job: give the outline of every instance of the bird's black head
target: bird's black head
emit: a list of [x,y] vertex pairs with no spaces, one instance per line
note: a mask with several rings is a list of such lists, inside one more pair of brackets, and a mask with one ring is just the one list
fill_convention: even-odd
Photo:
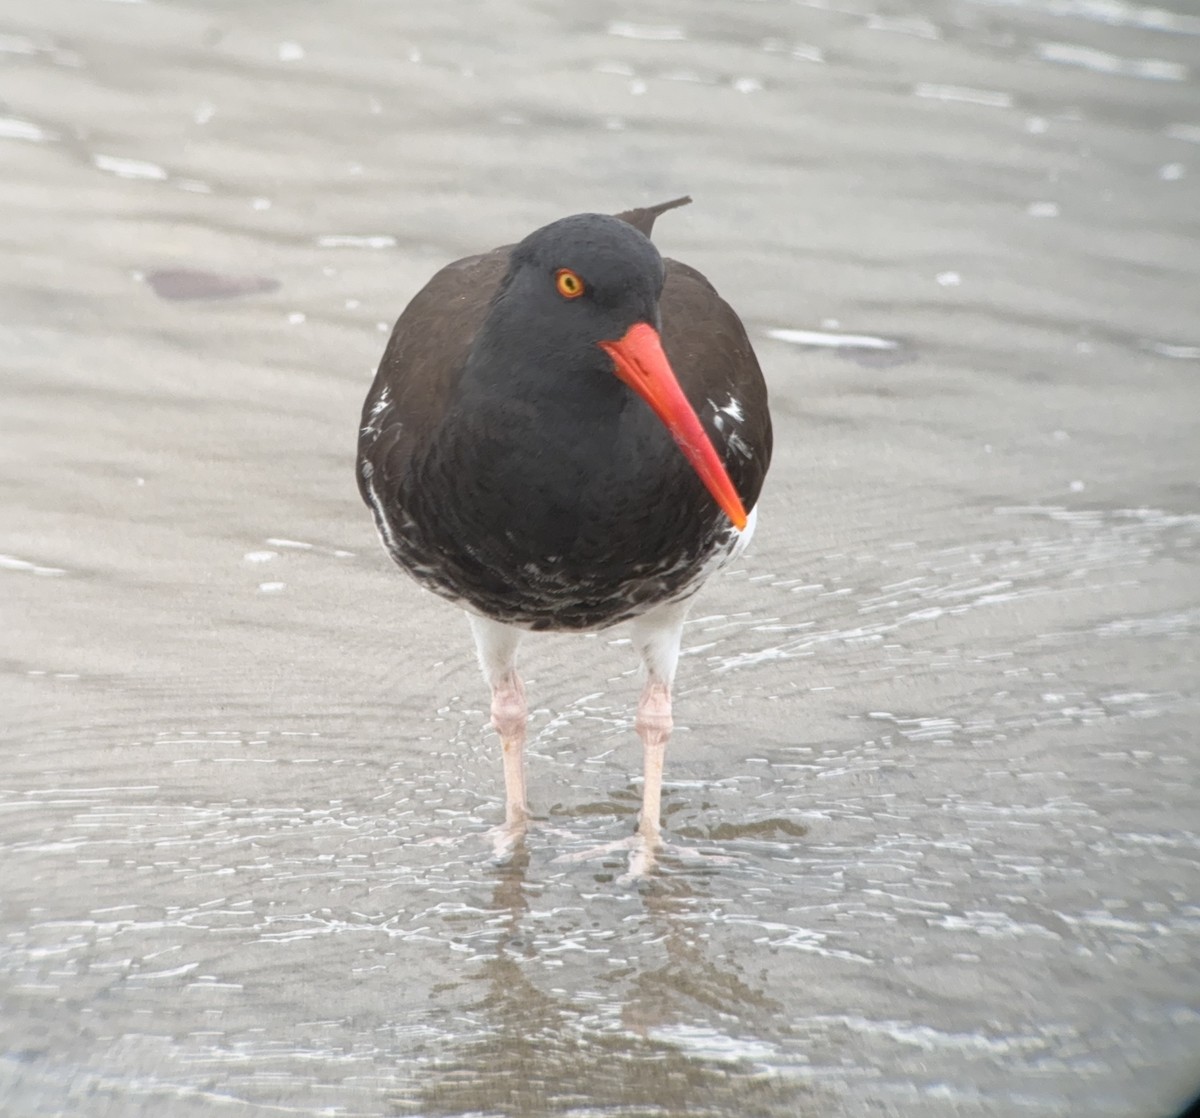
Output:
[[575,357],[575,362],[603,368],[607,365],[597,346],[599,342],[619,339],[637,321],[659,327],[658,303],[664,280],[663,260],[652,242],[630,224],[605,214],[579,214],[560,219],[531,233],[512,250],[509,270],[495,297],[489,325],[522,332],[528,344],[542,351],[541,359]]
[[626,387],[641,397],[658,417],[735,526],[744,527],[747,517],[731,480],[672,369],[661,343],[659,301],[666,275],[662,258],[648,237],[621,219],[597,214],[582,214],[563,218],[532,233],[512,250],[509,266],[471,348],[464,374],[464,387],[513,404],[537,408],[543,416],[572,414],[572,422],[597,430],[605,415],[614,420],[629,402]]

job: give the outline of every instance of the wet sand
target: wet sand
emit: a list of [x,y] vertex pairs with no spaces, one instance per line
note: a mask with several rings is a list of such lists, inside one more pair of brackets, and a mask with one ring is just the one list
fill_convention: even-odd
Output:
[[[6,1114],[669,1115],[1167,1115],[1194,1088],[1200,1039],[1200,746],[1200,321],[1195,196],[1200,167],[1200,20],[1188,7],[1023,3],[659,4],[570,11],[500,2],[471,7],[228,5],[54,1],[0,12],[0,229],[8,262],[0,277],[0,1107]],[[662,251],[701,268],[743,315],[771,386],[778,445],[753,549],[702,593],[686,633],[664,807],[671,854],[653,881],[623,882],[624,859],[563,859],[631,832],[639,799],[635,659],[621,632],[527,640],[523,661],[534,712],[529,795],[543,825],[512,864],[492,865],[484,832],[503,816],[499,755],[464,621],[389,567],[353,486],[357,412],[394,316],[436,266],[580,209],[614,210],[687,192],[697,201],[659,223]],[[188,268],[230,280],[164,279]]]

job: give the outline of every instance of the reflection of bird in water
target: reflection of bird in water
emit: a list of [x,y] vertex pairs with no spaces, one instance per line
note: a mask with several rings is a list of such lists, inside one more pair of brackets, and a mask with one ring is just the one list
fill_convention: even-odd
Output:
[[[650,1114],[695,1118],[736,1115],[831,1113],[832,1108],[813,1086],[765,1074],[749,1060],[691,1051],[670,1039],[671,1030],[723,1037],[733,1034],[727,1049],[736,1051],[738,1035],[753,1039],[747,1047],[771,1047],[781,1034],[780,1006],[742,975],[735,961],[719,955],[699,934],[711,924],[697,918],[698,909],[710,903],[681,873],[648,879],[639,893],[645,911],[640,920],[623,919],[619,936],[600,936],[583,944],[603,943],[614,953],[602,959],[591,950],[586,978],[571,973],[572,957],[559,954],[560,936],[537,908],[542,889],[526,886],[528,855],[520,843],[509,862],[496,869],[491,909],[504,920],[494,951],[463,983],[482,987],[480,997],[455,1013],[455,1029],[475,1035],[431,1066],[414,1107],[422,1115],[495,1114],[537,1118],[573,1113]],[[644,968],[630,944],[643,941],[656,963]],[[565,967],[551,969],[541,952],[552,948]],[[553,988],[569,981],[576,994]],[[572,905],[568,919],[576,920],[579,910]],[[615,957],[625,947],[631,951],[628,958]]]
[[755,506],[771,456],[771,427],[763,378],[739,317],[697,270],[661,257],[649,238],[655,217],[688,198],[618,215],[581,214],[555,221],[514,245],[452,263],[438,272],[400,315],[364,406],[358,458],[358,482],[389,555],[423,584],[467,609],[481,664],[492,689],[491,718],[502,739],[506,793],[505,845],[522,835],[528,815],[523,756],[528,710],[515,659],[523,630],[589,630],[629,620],[647,674],[635,722],[645,750],[640,845],[649,854],[659,845],[662,763],[672,726],[671,689],[689,600],[713,570],[749,541]]
[[780,1013],[783,1008],[763,991],[745,981],[735,961],[724,958],[719,966],[709,958],[710,948],[696,934],[702,924],[695,921],[698,897],[689,888],[686,881],[674,876],[655,882],[658,887],[642,893],[648,916],[659,933],[667,959],[660,967],[639,971],[623,1007],[622,1020],[629,1028],[646,1035],[698,1013],[706,1016],[727,1018],[734,1007],[751,1008],[763,1017]]

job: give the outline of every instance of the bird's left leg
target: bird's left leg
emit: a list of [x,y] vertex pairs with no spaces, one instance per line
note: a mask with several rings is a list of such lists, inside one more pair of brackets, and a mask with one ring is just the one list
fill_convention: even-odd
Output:
[[523,631],[512,626],[473,614],[468,614],[481,669],[491,688],[491,720],[501,739],[506,796],[505,825],[498,830],[497,855],[510,849],[523,837],[528,817],[524,759],[527,719],[527,709],[524,687],[516,669],[516,651]]
[[691,601],[665,603],[638,618],[632,624],[632,640],[641,657],[645,672],[645,679],[638,707],[635,726],[643,744],[644,758],[643,799],[638,833],[648,848],[653,849],[660,845],[661,817],[661,791],[666,748],[673,728],[671,690],[679,656],[683,626]]
[[[665,603],[633,621],[632,642],[639,652],[645,672],[645,679],[634,724],[643,743],[644,769],[642,809],[637,833],[629,838],[560,857],[559,861],[579,862],[620,849],[630,850],[626,879],[642,879],[653,869],[664,846],[661,837],[661,793],[666,749],[673,727],[671,691],[680,651],[682,632],[690,602]],[[673,846],[665,848],[686,860],[722,865],[731,863],[731,858]]]
[[653,868],[661,845],[661,793],[666,747],[672,731],[671,688],[679,655],[683,625],[691,602],[659,605],[633,621],[631,639],[641,658],[645,676],[634,725],[643,744],[644,772],[641,816],[637,833],[624,839],[560,857],[560,861],[582,861],[623,849],[629,851],[629,878],[642,878]]

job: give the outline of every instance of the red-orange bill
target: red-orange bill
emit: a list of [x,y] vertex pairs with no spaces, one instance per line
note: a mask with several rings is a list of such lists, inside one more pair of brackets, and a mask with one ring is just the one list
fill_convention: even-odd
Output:
[[711,441],[679,384],[662,347],[658,332],[647,323],[635,323],[619,340],[599,342],[600,347],[613,359],[617,376],[643,398],[667,428],[685,456],[719,506],[739,530],[746,528],[747,517],[739,495]]

